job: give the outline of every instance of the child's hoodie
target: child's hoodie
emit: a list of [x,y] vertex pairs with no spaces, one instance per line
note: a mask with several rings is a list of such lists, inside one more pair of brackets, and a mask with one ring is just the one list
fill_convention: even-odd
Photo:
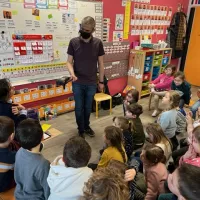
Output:
[[49,174],[47,180],[48,183],[50,188],[50,193],[51,193],[48,199],[49,200],[78,200],[83,194],[84,183],[88,181],[88,180],[91,176],[93,172],[90,168],[86,167],[78,168],[66,167],[63,161],[62,160],[62,156],[58,156],[53,162],[50,166],[50,169]]

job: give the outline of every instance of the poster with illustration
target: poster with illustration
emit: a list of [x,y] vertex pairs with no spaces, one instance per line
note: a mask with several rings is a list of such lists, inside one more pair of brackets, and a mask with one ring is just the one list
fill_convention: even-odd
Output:
[[123,31],[113,31],[113,41],[115,42],[119,42],[123,41]]
[[124,15],[122,14],[116,14],[115,28],[115,30],[123,30],[124,19]]

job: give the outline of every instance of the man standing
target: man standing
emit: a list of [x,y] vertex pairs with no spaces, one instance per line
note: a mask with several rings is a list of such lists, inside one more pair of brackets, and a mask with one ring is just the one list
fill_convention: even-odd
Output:
[[93,37],[92,34],[95,30],[95,26],[96,24],[93,18],[88,16],[82,20],[81,27],[79,32],[80,36],[72,39],[69,44],[68,51],[68,57],[67,66],[72,78],[73,82],[72,86],[74,95],[75,103],[75,111],[76,121],[78,126],[79,134],[83,138],[85,133],[92,137],[95,135],[94,131],[90,127],[90,122],[89,122],[92,106],[93,99],[96,92],[97,86],[97,64],[98,62],[99,74],[99,78],[98,87],[101,92],[104,87],[103,81],[104,79],[104,69],[103,58],[104,52],[103,45],[100,39]]

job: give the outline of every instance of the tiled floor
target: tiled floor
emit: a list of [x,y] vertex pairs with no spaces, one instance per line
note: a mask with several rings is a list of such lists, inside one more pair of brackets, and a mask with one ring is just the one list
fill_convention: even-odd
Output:
[[[64,133],[64,134],[61,135],[44,142],[45,146],[43,153],[44,156],[51,161],[57,156],[61,154],[62,154],[64,143],[71,137],[77,135],[77,132],[75,119],[74,112],[70,112],[59,116],[55,119],[47,122],[47,123],[51,124],[53,128],[55,128]],[[105,111],[101,110],[99,114],[100,114],[99,118],[97,120],[95,117],[95,113],[91,113],[91,126],[94,131],[95,131],[96,135],[94,138],[89,138],[91,137],[86,136],[86,140],[88,141],[92,148],[92,156],[91,161],[94,162],[98,160],[99,156],[99,151],[102,147],[103,143],[102,135],[103,135],[104,128],[109,125],[112,125],[112,118],[115,116],[122,116],[123,112],[122,105],[118,106],[113,109],[113,114],[109,116],[109,111]],[[154,120],[156,119],[151,117],[151,112],[153,111],[148,111],[148,107],[149,97],[145,97],[147,98],[142,98],[139,102],[143,107],[144,112],[141,116],[141,119],[144,125],[148,123],[156,121]],[[197,100],[196,93],[197,88],[196,87],[192,87],[192,95],[193,93],[192,99],[193,101]],[[43,122],[41,123],[46,123],[46,122],[41,121]],[[182,137],[184,136],[179,136]]]

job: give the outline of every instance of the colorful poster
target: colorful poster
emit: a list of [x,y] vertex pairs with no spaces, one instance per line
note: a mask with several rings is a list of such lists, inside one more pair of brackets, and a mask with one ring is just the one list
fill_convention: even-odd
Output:
[[116,14],[115,26],[115,30],[123,30],[124,16],[123,14]]
[[124,27],[124,31],[123,35],[124,39],[128,39],[130,27],[130,16],[131,6],[131,2],[132,1],[128,0],[127,1],[125,9],[125,16]]
[[119,42],[123,41],[123,31],[113,31],[113,41],[115,42]]

